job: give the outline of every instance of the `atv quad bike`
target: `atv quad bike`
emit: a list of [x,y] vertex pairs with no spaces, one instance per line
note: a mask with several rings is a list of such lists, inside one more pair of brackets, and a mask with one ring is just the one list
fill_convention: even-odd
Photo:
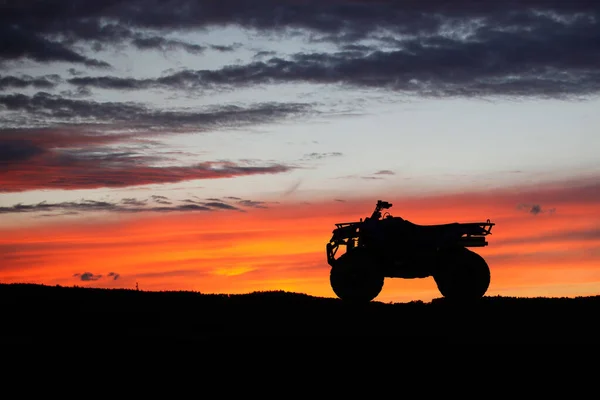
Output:
[[[437,225],[418,225],[398,217],[394,217],[387,213],[382,217],[382,210],[392,207],[391,203],[379,200],[372,215],[358,222],[337,223],[332,237],[326,246],[328,263],[331,267],[330,276],[330,284],[336,295],[343,300],[354,303],[369,302],[378,296],[383,287],[384,278],[424,278],[432,276],[444,298],[457,301],[469,301],[481,298],[486,292],[490,283],[490,270],[485,260],[479,255],[466,248],[487,246],[486,238],[495,224],[490,222],[456,223]],[[345,252],[335,259],[340,246],[345,246]]]

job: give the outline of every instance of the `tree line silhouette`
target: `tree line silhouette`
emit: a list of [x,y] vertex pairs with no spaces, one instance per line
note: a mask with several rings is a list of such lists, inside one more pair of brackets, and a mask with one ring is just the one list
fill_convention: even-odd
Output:
[[595,340],[599,333],[595,318],[600,305],[600,296],[569,298],[539,298],[485,297],[476,302],[468,304],[455,304],[440,298],[427,303],[420,301],[405,303],[383,303],[375,301],[367,304],[352,305],[335,298],[324,298],[281,291],[257,292],[237,295],[225,294],[205,294],[187,291],[173,291],[157,292],[138,290],[51,286],[30,284],[0,284],[0,301],[3,306],[3,321],[2,336],[46,337],[57,335],[65,336],[102,333],[120,336],[156,336],[186,338],[221,336],[401,336],[416,340],[433,338],[453,342],[488,342],[492,339],[507,342],[551,342],[577,340]]

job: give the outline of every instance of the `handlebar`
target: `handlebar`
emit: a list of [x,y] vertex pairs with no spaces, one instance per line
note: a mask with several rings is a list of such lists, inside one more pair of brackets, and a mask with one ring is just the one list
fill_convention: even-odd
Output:
[[380,200],[378,200],[374,211],[371,216],[372,219],[380,219],[381,217],[381,210],[383,209],[387,209],[392,207],[392,204],[388,202]]
[[378,200],[376,207],[376,208],[380,210],[383,209],[387,209],[392,207],[392,204],[388,202],[380,200]]

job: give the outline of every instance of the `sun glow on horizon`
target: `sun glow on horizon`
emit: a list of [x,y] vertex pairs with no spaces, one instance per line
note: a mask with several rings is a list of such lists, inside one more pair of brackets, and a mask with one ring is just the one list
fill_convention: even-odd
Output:
[[[206,213],[129,216],[125,219],[82,221],[70,224],[45,221],[36,229],[29,227],[0,228],[0,242],[3,282],[28,282],[48,284],[133,288],[137,282],[146,290],[191,290],[207,293],[244,293],[269,290],[286,290],[327,297],[335,297],[329,285],[329,267],[326,262],[325,247],[336,222],[357,220],[370,214],[374,199],[314,204],[288,203],[243,213],[226,211]],[[389,211],[395,216],[411,216],[411,222],[422,224],[479,221],[478,215],[488,216],[494,224],[488,247],[472,249],[484,257],[490,266],[492,278],[487,295],[560,296],[600,293],[600,237],[597,226],[600,205],[572,197],[554,202],[555,210],[536,214],[517,205],[520,195],[509,192],[485,195],[485,201],[472,201],[478,194],[470,193],[433,197],[394,201],[394,195],[386,197],[395,204]],[[429,300],[440,296],[432,278],[411,280],[388,278],[377,301]],[[547,195],[542,191],[537,194],[542,198]]]

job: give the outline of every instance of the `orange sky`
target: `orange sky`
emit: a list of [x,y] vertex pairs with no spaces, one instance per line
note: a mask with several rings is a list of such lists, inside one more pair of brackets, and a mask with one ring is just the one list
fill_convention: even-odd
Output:
[[[422,224],[484,221],[489,218],[495,223],[488,247],[474,249],[486,259],[491,268],[492,280],[487,295],[521,296],[571,296],[600,294],[600,190],[596,180],[530,187],[500,189],[483,193],[444,194],[407,198],[392,194],[365,199],[304,203],[282,203],[266,209],[252,209],[245,213],[225,210],[216,212],[118,215],[42,219],[0,228],[0,282],[30,282],[48,284],[134,288],[137,282],[141,290],[192,290],[208,293],[244,293],[261,290],[285,290],[320,296],[335,297],[329,285],[325,247],[335,223],[355,221],[370,214],[378,198],[392,202],[391,214]],[[427,301],[440,296],[432,278],[414,280],[388,279],[377,300],[387,302],[418,300]],[[74,275],[86,272],[103,276],[93,281],[82,281]],[[541,205],[541,212],[535,214],[529,211],[532,204]],[[118,280],[107,275],[111,272],[119,274]]]

